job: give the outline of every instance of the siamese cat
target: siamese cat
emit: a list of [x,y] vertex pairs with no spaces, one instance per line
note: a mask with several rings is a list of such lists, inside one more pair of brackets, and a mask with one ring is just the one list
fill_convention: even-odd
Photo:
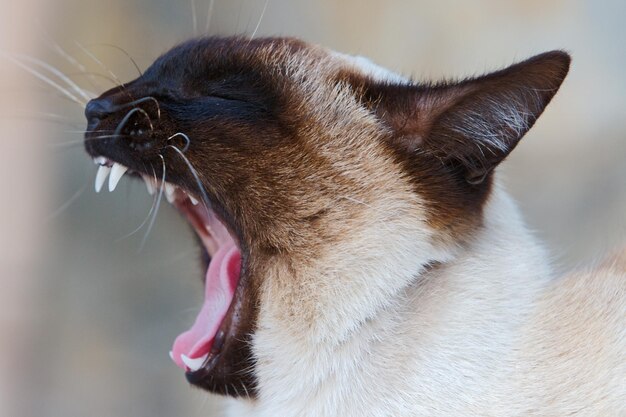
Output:
[[274,417],[311,416],[626,416],[626,252],[591,270],[557,278],[551,271],[546,251],[527,230],[514,203],[499,183],[495,171],[545,109],[569,71],[570,57],[563,51],[548,52],[487,75],[455,82],[418,84],[361,58],[348,56],[291,38],[209,38],[190,40],[161,56],[137,79],[106,92],[86,105],[86,150],[99,166],[95,185],[98,192],[107,180],[111,192],[126,172],[143,179],[156,200],[165,197],[189,220],[206,255],[204,302],[193,326],[176,339],[170,356],[194,386],[233,397],[227,415]]

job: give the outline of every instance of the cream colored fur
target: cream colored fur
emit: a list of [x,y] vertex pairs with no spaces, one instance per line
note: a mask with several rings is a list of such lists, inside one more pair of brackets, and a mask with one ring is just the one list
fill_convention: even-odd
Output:
[[[294,57],[293,76],[300,74],[303,105],[330,136],[342,135],[357,155],[368,155],[368,178],[375,187],[355,193],[355,197],[344,195],[337,204],[353,204],[345,218],[334,221],[341,228],[333,231],[335,241],[299,259],[293,253],[276,259],[267,267],[260,293],[260,312],[253,342],[259,393],[257,400],[229,400],[228,416],[286,417],[479,416],[626,416],[626,257],[592,271],[559,278],[553,274],[546,251],[527,230],[513,201],[497,183],[485,206],[483,223],[469,242],[455,246],[428,226],[423,202],[400,172],[389,172],[390,163],[358,135],[375,135],[374,123],[346,91],[330,90],[312,76],[326,72],[303,64],[350,66],[378,79],[400,82],[404,79],[365,60],[332,53],[329,58],[302,61]],[[328,154],[340,152],[326,144]],[[334,112],[325,106],[334,102]],[[358,120],[353,126],[345,121]]]
[[[553,277],[545,251],[525,227],[512,200],[497,186],[486,206],[484,226],[465,248],[438,248],[428,240],[430,235],[420,217],[404,215],[416,209],[384,211],[385,207],[367,207],[366,215],[372,220],[357,227],[344,240],[299,269],[297,259],[274,265],[262,293],[259,327],[254,340],[260,395],[256,401],[232,402],[229,416],[314,416],[564,416],[626,416],[626,281],[623,266],[605,266],[596,271],[559,278]],[[299,283],[295,292],[293,286],[279,285],[283,279]],[[427,267],[433,260],[441,263]]]

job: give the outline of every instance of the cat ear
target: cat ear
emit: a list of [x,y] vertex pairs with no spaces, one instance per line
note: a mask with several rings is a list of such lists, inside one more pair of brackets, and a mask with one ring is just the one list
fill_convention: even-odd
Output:
[[393,130],[392,142],[406,151],[423,151],[433,155],[445,163],[462,170],[465,180],[471,184],[481,183],[489,174],[513,149],[538,118],[559,88],[569,69],[570,57],[566,52],[552,51],[531,58],[494,73],[456,83],[430,86],[383,85],[371,86],[365,94],[377,113]]

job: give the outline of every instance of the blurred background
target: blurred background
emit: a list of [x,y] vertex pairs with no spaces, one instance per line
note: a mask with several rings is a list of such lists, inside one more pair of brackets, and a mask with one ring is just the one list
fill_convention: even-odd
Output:
[[138,75],[128,53],[143,70],[163,51],[195,34],[292,35],[348,53],[367,56],[384,66],[418,79],[461,77],[496,69],[545,50],[563,47],[573,55],[573,69],[556,98],[499,172],[520,205],[530,226],[552,251],[556,267],[563,270],[592,261],[611,248],[626,243],[626,25],[626,2],[619,0],[418,1],[250,0],[216,0],[209,16],[210,0],[47,0],[0,0],[0,196],[0,416],[214,416],[215,399],[189,387],[167,355],[174,337],[190,325],[200,304],[201,287],[198,254],[186,223],[166,204],[160,209],[154,228],[140,251],[146,227],[126,239],[119,239],[141,225],[153,202],[142,183],[123,180],[115,193],[93,193],[95,167],[82,150],[83,110],[7,58],[7,54],[33,57],[55,66],[85,88],[97,93],[112,87],[111,79],[130,80]]

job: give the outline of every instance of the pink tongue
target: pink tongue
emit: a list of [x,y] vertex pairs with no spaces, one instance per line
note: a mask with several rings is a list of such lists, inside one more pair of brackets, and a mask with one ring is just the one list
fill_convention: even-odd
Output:
[[181,354],[193,359],[201,357],[209,352],[218,329],[230,306],[239,277],[241,264],[240,253],[237,247],[234,243],[220,248],[212,258],[206,276],[204,302],[194,324],[191,329],[178,336],[174,343],[172,351],[172,358],[176,364],[184,370],[188,369],[181,358]]

